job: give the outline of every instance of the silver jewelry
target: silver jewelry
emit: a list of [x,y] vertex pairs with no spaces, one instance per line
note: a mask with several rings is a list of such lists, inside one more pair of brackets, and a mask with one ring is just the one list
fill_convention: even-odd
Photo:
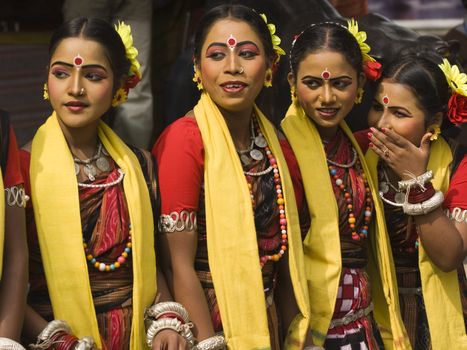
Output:
[[242,172],[246,175],[260,177],[258,176],[262,176],[272,171],[274,167],[270,166],[268,168],[262,171],[256,172],[252,172],[246,171]]
[[203,340],[196,345],[193,349],[198,350],[220,350],[225,348],[226,344],[225,338],[221,335],[217,335]]
[[403,203],[398,203],[391,201],[384,197],[384,193],[381,191],[379,191],[379,195],[383,202],[384,201],[386,203],[396,207],[402,207],[403,205]]
[[463,222],[467,223],[467,209],[462,209],[459,207],[455,207],[450,213],[449,209],[446,209],[446,214],[449,219],[454,220],[460,223]]
[[119,177],[115,180],[111,182],[102,184],[89,184],[77,182],[79,187],[88,188],[103,188],[110,187],[116,185],[122,181],[125,175],[123,171],[124,170],[118,169],[119,175]]
[[336,327],[347,325],[350,323],[355,321],[365,316],[368,316],[373,310],[373,303],[369,303],[371,304],[365,308],[361,309],[358,310],[339,319],[333,319],[330,324],[329,329],[332,329]]
[[106,172],[110,170],[110,163],[107,159],[106,157],[99,157],[98,159],[97,157],[96,164],[97,168],[102,172]]
[[85,164],[83,170],[86,176],[87,176],[90,181],[95,181],[95,176],[97,175],[97,171],[95,167],[91,164]]
[[11,339],[3,337],[0,337],[0,350],[25,350],[25,349],[22,345]]
[[259,161],[265,158],[263,154],[260,150],[254,149],[253,149],[249,152],[252,159]]
[[428,213],[436,209],[441,206],[444,201],[444,194],[440,191],[436,191],[434,195],[426,201],[419,203],[414,204],[406,202],[403,205],[403,210],[405,214],[410,215],[423,215]]
[[49,322],[46,326],[41,332],[38,336],[35,344],[29,344],[29,348],[36,350],[48,349],[52,347],[56,342],[52,341],[51,338],[54,335],[59,332],[65,332],[71,335],[71,329],[65,321],[59,320],[54,320]]
[[433,178],[433,172],[430,170],[419,176],[416,176],[410,172],[408,170],[403,173],[411,177],[411,179],[407,180],[403,180],[398,182],[399,189],[403,190],[407,189],[408,190],[413,186],[418,186],[424,193],[425,189],[424,184],[432,180]]
[[[395,187],[390,181],[385,167],[382,167],[382,173],[384,177],[384,181],[383,181],[379,183],[380,193],[382,192],[384,194],[388,192],[391,187],[395,193],[394,198],[395,202],[398,204],[403,204],[406,200],[406,194],[401,191],[400,189]],[[387,203],[393,203],[392,201],[386,200]],[[385,198],[382,197],[383,201]]]
[[29,195],[28,197],[25,193],[25,189],[21,185],[19,186],[14,186],[5,188],[4,191],[6,192],[6,196],[5,200],[7,205],[11,207],[13,206],[17,206],[21,208],[25,208],[26,206],[27,201],[29,200]]
[[106,157],[101,155],[104,153],[104,155],[109,154],[105,151],[103,151],[103,147],[101,142],[99,142],[96,154],[90,158],[85,160],[82,160],[76,157],[72,157],[75,163],[75,174],[78,175],[80,170],[80,166],[78,165],[83,165],[83,171],[90,181],[94,181],[97,174],[97,168],[91,163],[96,161],[96,165],[99,170],[103,172],[106,172],[110,170],[110,164]]
[[78,96],[83,96],[85,92],[85,89],[83,88],[81,88],[79,92]]
[[244,73],[244,69],[245,68],[241,67],[238,73],[241,74],[243,74]]
[[254,142],[258,147],[263,148],[267,146],[267,142],[263,135],[260,133],[259,135],[255,137]]
[[93,349],[95,344],[93,338],[91,337],[84,337],[78,340],[78,344],[75,346],[74,350],[91,350]]
[[179,212],[173,211],[168,215],[164,214],[160,215],[159,222],[158,224],[160,232],[165,233],[169,233],[185,231],[193,231],[197,230],[197,213],[194,211],[183,210]]
[[351,168],[355,163],[357,159],[357,152],[354,147],[353,149],[352,147],[353,157],[353,158],[351,162],[347,164],[341,164],[333,161],[327,158],[326,157],[327,162],[335,166],[343,168]]
[[236,152],[241,155],[249,153],[253,148],[255,140],[255,137],[253,120],[251,117],[250,130],[250,136],[251,142],[248,148],[244,150],[240,150],[236,149]]
[[190,322],[188,313],[181,303],[170,301],[168,302],[160,302],[151,306],[145,310],[145,318],[152,318],[156,319],[163,314],[168,312],[175,313],[181,317],[186,324]]

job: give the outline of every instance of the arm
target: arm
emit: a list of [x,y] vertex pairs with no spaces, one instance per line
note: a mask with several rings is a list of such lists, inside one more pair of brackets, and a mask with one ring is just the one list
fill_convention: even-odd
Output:
[[19,341],[21,332],[26,303],[28,276],[28,252],[26,240],[25,217],[24,209],[16,205],[13,206],[5,205],[5,233],[4,254],[3,273],[0,285],[0,336],[10,338]]
[[[414,216],[415,222],[420,239],[426,252],[435,265],[443,271],[448,272],[457,268],[462,262],[466,255],[467,239],[466,230],[461,226],[456,225],[453,221],[447,218],[441,207],[440,207],[426,214]],[[407,172],[408,171],[417,176],[426,173],[430,149],[430,144],[429,139],[432,133],[428,133],[423,136],[420,147],[417,147],[390,129],[384,129],[384,133],[374,128],[371,128],[372,135],[370,147],[376,152],[397,175],[400,178],[404,180],[409,179]]]

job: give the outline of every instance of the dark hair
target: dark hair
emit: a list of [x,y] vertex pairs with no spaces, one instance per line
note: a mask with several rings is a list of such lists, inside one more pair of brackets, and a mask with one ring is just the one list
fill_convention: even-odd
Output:
[[272,60],[276,54],[274,50],[270,33],[266,24],[259,14],[251,8],[242,5],[234,4],[227,5],[220,5],[213,8],[206,12],[200,21],[197,28],[194,39],[194,58],[199,64],[201,55],[201,48],[211,27],[219,20],[229,18],[236,19],[247,23],[256,31],[264,47],[266,56]]
[[80,37],[97,42],[103,46],[107,58],[114,73],[115,79],[114,79],[116,87],[122,78],[128,74],[131,63],[127,58],[125,47],[120,36],[111,24],[102,19],[94,18],[78,17],[64,23],[54,32],[51,38],[49,46],[49,55],[51,57],[62,40],[69,38]]
[[426,122],[430,122],[433,116],[439,112],[446,113],[450,92],[446,78],[438,64],[443,62],[435,56],[425,54],[424,58],[417,55],[408,55],[400,57],[387,66],[383,70],[381,79],[388,79],[393,82],[405,85],[411,90],[418,101],[419,107],[424,111]]
[[356,70],[357,74],[363,71],[363,66],[362,53],[358,43],[352,34],[342,24],[334,22],[322,22],[312,25],[307,28],[298,36],[293,45],[290,52],[290,66],[291,72],[295,78],[300,64],[308,54],[323,50],[327,50],[336,52],[342,54],[351,66]]

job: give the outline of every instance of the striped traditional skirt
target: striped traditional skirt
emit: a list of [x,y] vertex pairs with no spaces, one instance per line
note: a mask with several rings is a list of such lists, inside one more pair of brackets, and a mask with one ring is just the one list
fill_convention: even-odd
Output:
[[372,315],[373,306],[371,299],[369,279],[367,274],[363,269],[343,267],[334,312],[324,346],[328,350],[378,350],[383,348],[376,341],[374,330],[377,332]]

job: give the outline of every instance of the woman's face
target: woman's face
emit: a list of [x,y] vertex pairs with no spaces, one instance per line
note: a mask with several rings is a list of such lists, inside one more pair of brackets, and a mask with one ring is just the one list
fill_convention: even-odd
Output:
[[61,124],[69,128],[81,128],[97,123],[103,114],[110,108],[113,96],[114,75],[103,48],[99,43],[81,38],[68,38],[61,41],[51,57],[48,76],[48,86],[50,102],[58,117]]
[[303,60],[299,63],[295,81],[289,74],[289,84],[295,84],[297,97],[300,104],[309,118],[315,122],[316,126],[322,137],[327,138],[331,138],[336,132],[340,122],[346,117],[354,105],[358,87],[363,86],[364,80],[363,74],[359,77],[357,72],[341,53],[323,50],[306,55]]
[[225,110],[229,112],[243,112],[251,109],[264,84],[268,62],[263,45],[258,35],[248,23],[239,20],[227,18],[215,22],[209,30],[201,49],[201,56],[197,66],[205,90],[221,110]]
[[427,132],[426,128],[425,115],[423,111],[418,105],[418,100],[411,90],[407,86],[387,80],[383,80],[379,86],[369,113],[368,120],[369,125],[373,127],[380,128],[384,127],[393,130],[397,133],[405,138],[415,145],[419,147],[423,135]]

